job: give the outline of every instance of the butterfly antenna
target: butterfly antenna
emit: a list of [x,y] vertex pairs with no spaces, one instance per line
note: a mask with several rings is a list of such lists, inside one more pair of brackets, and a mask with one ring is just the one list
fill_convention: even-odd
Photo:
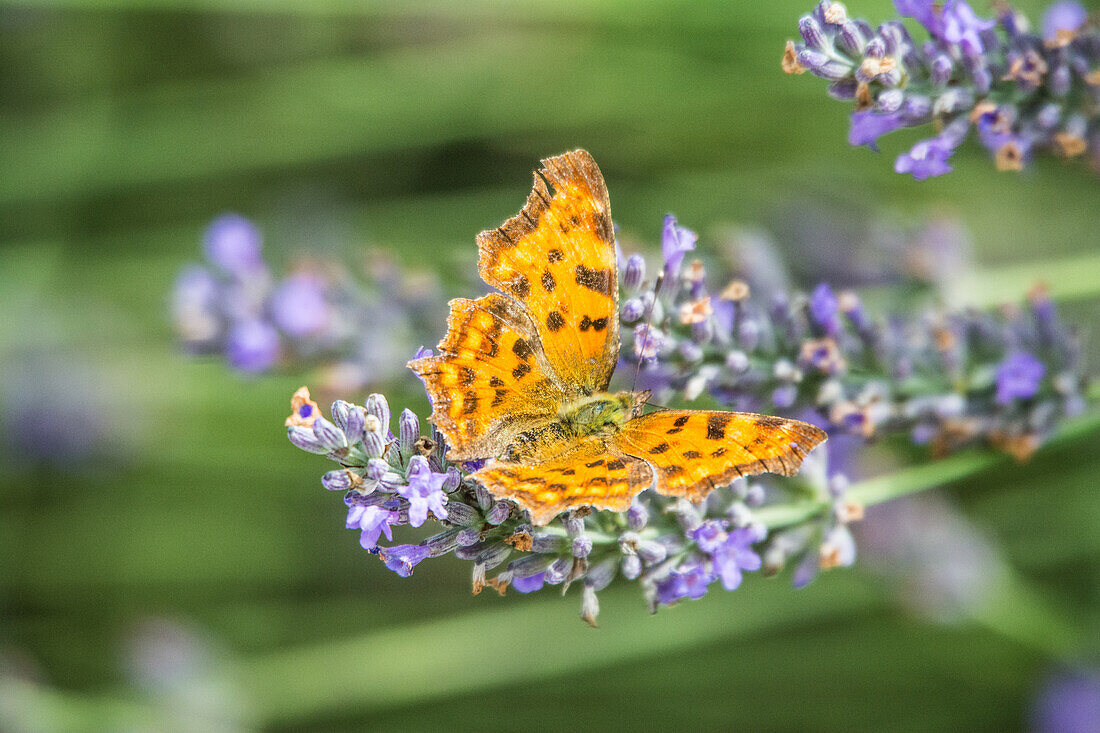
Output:
[[643,321],[647,327],[644,334],[642,344],[639,350],[631,392],[636,391],[636,387],[642,363],[652,327],[650,323],[650,319],[656,304],[658,295],[662,286],[664,279],[664,271],[662,270],[657,276],[653,290],[653,297],[651,302],[646,310]]

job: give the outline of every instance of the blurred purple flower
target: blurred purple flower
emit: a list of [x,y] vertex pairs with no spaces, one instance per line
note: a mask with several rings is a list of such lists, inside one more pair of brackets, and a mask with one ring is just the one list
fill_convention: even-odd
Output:
[[895,172],[902,174],[911,174],[916,181],[924,180],[946,174],[953,170],[951,166],[947,161],[953,153],[957,144],[942,137],[937,137],[920,141],[913,146],[909,152],[899,156],[895,163]]
[[1043,36],[1046,41],[1056,41],[1060,32],[1073,33],[1079,30],[1088,20],[1087,12],[1081,4],[1072,0],[1062,0],[1049,6],[1044,14],[1042,21]]
[[403,577],[410,577],[415,566],[428,557],[431,551],[428,547],[420,545],[400,545],[391,547],[379,548],[379,553],[387,568]]
[[430,509],[437,519],[446,519],[448,515],[445,506],[447,499],[442,489],[448,478],[447,474],[433,472],[424,456],[417,455],[410,459],[407,475],[408,485],[398,487],[396,492],[409,501],[409,524],[414,527],[420,527],[426,520]]
[[678,225],[674,215],[666,215],[662,235],[662,254],[665,264],[665,275],[670,279],[678,275],[685,254],[695,248],[697,236],[693,231]]
[[261,255],[262,239],[259,231],[253,223],[244,217],[237,214],[225,214],[214,220],[206,231],[204,245],[207,257],[216,265],[228,273],[241,276],[263,269],[264,265]]
[[820,283],[810,295],[808,303],[811,317],[816,324],[828,335],[836,335],[840,328],[840,323],[838,315],[839,309],[838,301],[831,288],[827,283]]
[[287,278],[275,289],[270,298],[269,305],[272,318],[277,326],[290,337],[302,337],[311,335],[323,329],[329,324],[331,317],[331,308],[326,300],[324,283],[320,279],[308,274],[298,274]]
[[1100,729],[1100,671],[1093,669],[1062,672],[1052,677],[1043,688],[1033,710],[1033,726],[1036,733],[1093,733]]
[[996,378],[996,402],[1003,405],[1018,400],[1030,399],[1037,394],[1042,379],[1046,371],[1045,365],[1029,352],[1019,351],[1008,356],[998,367]]
[[226,351],[228,362],[234,368],[247,372],[258,373],[270,368],[277,360],[280,352],[279,334],[271,324],[260,320],[248,320],[236,324],[231,328],[227,336]]

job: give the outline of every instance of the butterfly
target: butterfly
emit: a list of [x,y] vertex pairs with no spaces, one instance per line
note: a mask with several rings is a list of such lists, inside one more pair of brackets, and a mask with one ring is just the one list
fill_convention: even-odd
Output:
[[407,364],[424,383],[434,409],[429,418],[449,443],[449,461],[489,460],[472,476],[495,497],[510,500],[529,512],[534,525],[545,525],[562,511],[583,507],[625,512],[638,492],[652,488],[659,494],[698,501],[738,477],[766,472],[794,475],[808,451],[827,438],[824,430],[800,421],[747,413],[663,409],[643,414],[649,392],[606,392],[620,352],[617,259],[608,194],[602,174],[589,153],[579,150],[543,160],[524,208],[501,226],[478,234],[480,276],[497,291],[476,299],[451,300],[447,334],[438,345],[438,355],[415,359]]

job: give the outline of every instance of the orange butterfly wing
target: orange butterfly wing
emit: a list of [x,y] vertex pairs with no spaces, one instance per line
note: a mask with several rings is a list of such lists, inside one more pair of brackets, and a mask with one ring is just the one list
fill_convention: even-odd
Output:
[[438,346],[439,355],[410,361],[409,366],[424,382],[433,407],[430,419],[446,438],[451,449],[447,456],[453,460],[468,460],[500,455],[518,433],[545,423],[555,414],[564,394],[542,356],[536,331],[527,314],[511,299],[499,294],[491,294],[476,300],[459,299],[451,300],[447,334]]
[[568,443],[567,451],[549,460],[522,464],[500,463],[492,464],[474,473],[473,477],[495,497],[511,499],[529,511],[534,525],[545,525],[562,511],[587,506],[621,512],[629,507],[634,496],[651,485],[654,473],[646,462],[626,455],[608,444],[606,438],[590,437]]
[[480,276],[488,283],[525,305],[536,328],[548,363],[565,384],[587,395],[607,388],[618,358],[619,342],[617,264],[608,195],[600,169],[586,151],[580,150],[543,160],[543,167],[535,174],[533,189],[522,211],[500,227],[478,234]]
[[818,427],[800,421],[756,414],[713,411],[664,410],[630,419],[614,437],[614,444],[626,454],[646,461],[656,469],[655,490],[662,495],[682,497],[698,502],[715,488],[726,485],[738,477],[768,472],[789,476],[796,474],[805,455],[826,438],[826,433]]

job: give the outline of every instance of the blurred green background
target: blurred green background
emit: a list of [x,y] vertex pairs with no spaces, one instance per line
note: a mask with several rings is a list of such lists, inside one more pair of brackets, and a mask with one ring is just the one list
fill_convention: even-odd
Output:
[[[243,379],[218,362],[188,359],[174,344],[167,301],[180,266],[198,259],[202,228],[218,213],[235,209],[259,222],[274,262],[305,251],[352,258],[366,245],[391,249],[402,264],[438,268],[456,294],[472,288],[476,234],[518,210],[539,158],[583,145],[602,166],[622,233],[654,247],[666,211],[701,233],[701,249],[729,224],[776,227],[805,201],[846,227],[881,215],[912,222],[947,213],[970,227],[978,269],[966,296],[985,306],[1046,278],[1069,321],[1091,326],[1098,304],[1096,175],[1085,163],[1042,158],[1022,174],[998,174],[975,144],[955,155],[956,173],[921,184],[892,173],[892,159],[919,135],[885,137],[880,155],[846,146],[847,106],[828,100],[818,79],[783,76],[778,57],[810,2],[469,1],[95,0],[0,4],[0,363],[6,432],[36,429],[34,419],[13,419],[16,403],[77,436],[75,448],[55,449],[44,436],[42,456],[4,454],[0,479],[0,721],[34,730],[729,728],[752,730],[1025,730],[1033,697],[1052,669],[1100,651],[1100,500],[1096,435],[1054,446],[1027,465],[1004,464],[946,488],[1013,568],[1009,589],[980,613],[944,625],[913,614],[888,576],[857,569],[829,572],[801,592],[782,579],[751,578],[742,589],[648,615],[635,587],[614,586],[603,594],[600,631],[578,621],[578,597],[470,597],[468,566],[452,558],[423,565],[410,580],[389,574],[343,527],[343,504],[319,488],[326,462],[292,449],[281,428],[290,395],[307,373]],[[410,377],[387,389],[394,407],[427,405]],[[875,22],[893,16],[890,2],[867,0],[848,9]],[[1018,3],[1037,22],[1040,3]]]

